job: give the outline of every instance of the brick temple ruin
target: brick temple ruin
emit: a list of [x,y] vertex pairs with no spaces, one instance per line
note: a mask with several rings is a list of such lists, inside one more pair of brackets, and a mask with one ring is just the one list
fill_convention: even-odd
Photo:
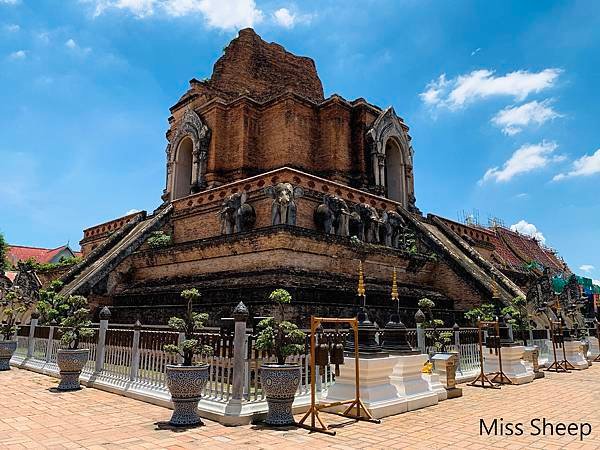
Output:
[[[434,215],[424,216],[416,206],[413,169],[413,149],[408,127],[391,106],[383,109],[361,98],[350,101],[335,94],[325,98],[313,59],[293,55],[277,44],[264,42],[252,29],[244,29],[224,50],[208,80],[191,79],[189,89],[170,110],[166,155],[166,184],[159,207],[151,213],[139,212],[88,228],[80,242],[85,259],[62,276],[63,292],[87,295],[93,306],[111,305],[114,323],[163,323],[182,308],[180,290],[197,286],[204,296],[200,309],[210,312],[212,323],[229,316],[234,305],[242,299],[253,316],[263,316],[271,311],[265,297],[273,288],[284,287],[294,295],[289,316],[305,324],[310,315],[353,316],[357,305],[356,286],[358,263],[362,260],[367,284],[367,304],[374,319],[384,324],[395,307],[390,299],[392,271],[397,268],[401,310],[404,322],[411,325],[418,300],[426,295],[437,303],[440,315],[449,325],[462,319],[462,312],[494,297],[503,304],[528,292],[538,269],[525,268],[533,260],[552,272],[569,273],[568,267],[551,251],[541,247],[535,240],[499,227],[487,228],[459,223]],[[147,239],[159,230],[171,238],[167,246],[150,246]]]

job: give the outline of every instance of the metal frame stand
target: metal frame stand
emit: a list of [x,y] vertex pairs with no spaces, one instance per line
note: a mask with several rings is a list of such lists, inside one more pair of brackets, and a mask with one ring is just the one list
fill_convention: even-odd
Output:
[[[355,318],[333,318],[317,317],[311,316],[311,334],[310,338],[311,358],[310,362],[311,384],[311,405],[309,409],[303,417],[296,425],[313,431],[325,433],[331,435],[336,435],[335,431],[329,429],[329,427],[322,419],[319,415],[321,411],[332,414],[335,414],[357,420],[367,421],[375,423],[380,423],[380,419],[374,419],[363,403],[360,397],[360,380],[358,340],[358,320]],[[355,398],[350,400],[327,403],[317,404],[316,395],[316,364],[315,357],[316,337],[317,329],[321,323],[336,323],[334,324],[346,323],[350,324],[353,330],[355,346],[354,350],[355,364]],[[347,405],[347,408],[341,413],[322,410],[341,405]],[[310,426],[304,423],[310,417]],[[355,414],[352,414],[352,410],[355,410]],[[320,426],[317,426],[317,420]]]
[[[545,370],[555,372],[570,373],[570,369],[574,369],[574,366],[567,360],[563,337],[562,321],[550,321],[550,327],[552,339],[554,362]],[[559,348],[562,347],[563,355],[563,359],[559,361],[557,357],[557,348]]]
[[468,384],[470,386],[476,387],[496,389],[500,389],[500,387],[494,384],[489,378],[486,374],[484,368],[483,345],[483,328],[489,325],[493,325],[498,327],[498,321],[490,322],[482,321],[478,321],[478,339],[479,343],[480,363],[480,373],[475,380]]
[[[596,336],[600,343],[600,323],[596,328]],[[600,362],[600,352],[598,355],[592,362]]]

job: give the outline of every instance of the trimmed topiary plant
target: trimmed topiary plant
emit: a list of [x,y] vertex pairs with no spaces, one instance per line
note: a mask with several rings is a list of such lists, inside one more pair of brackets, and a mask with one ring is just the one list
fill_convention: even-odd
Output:
[[167,365],[166,369],[167,383],[170,391],[174,409],[170,422],[172,426],[190,426],[203,424],[198,413],[198,402],[208,379],[209,369],[209,364],[194,364],[194,356],[199,355],[209,355],[213,353],[212,347],[202,344],[197,334],[201,330],[208,319],[208,314],[193,312],[193,303],[201,297],[197,289],[189,289],[181,292],[181,297],[186,300],[186,312],[184,317],[171,317],[168,323],[170,327],[177,331],[184,333],[184,340],[178,344],[169,344],[164,346],[165,352],[177,355],[182,358],[182,364],[176,365]]
[[435,307],[435,303],[431,300],[427,298],[423,298],[419,300],[418,305],[424,314],[426,319],[423,323],[423,326],[426,330],[426,336],[432,343],[436,353],[442,353],[446,351],[447,347],[452,342],[452,332],[446,331],[441,331],[437,328],[443,327],[444,323],[441,319],[434,319],[433,310]]
[[19,320],[29,308],[31,304],[18,290],[10,289],[4,297],[0,298],[0,317],[3,321],[0,325],[0,334],[2,339],[0,341],[0,371],[10,370],[10,361],[17,347],[17,341],[13,338],[17,331],[17,325]]
[[306,335],[294,324],[285,320],[285,305],[291,303],[292,297],[286,289],[277,289],[270,293],[269,298],[276,306],[276,317],[272,317],[261,320],[257,326],[258,330],[258,336],[255,344],[257,349],[263,350],[276,357],[278,363],[263,364],[260,371],[262,386],[266,396],[268,405],[268,413],[265,423],[270,425],[281,426],[289,425],[294,423],[292,408],[295,394],[299,385],[301,374],[301,367],[297,364],[286,364],[287,358],[293,355],[303,353],[305,349]]
[[59,324],[59,332],[61,336],[61,343],[65,348],[59,349],[57,353],[57,363],[59,367],[61,380],[57,389],[63,391],[80,390],[79,378],[81,371],[89,359],[89,348],[79,348],[82,339],[93,336],[94,331],[91,327],[91,322],[89,318],[90,312],[86,298],[79,295],[70,295],[66,296],[59,293],[62,283],[53,281],[48,289],[40,290],[40,300],[37,305],[43,323],[50,323],[56,320]]

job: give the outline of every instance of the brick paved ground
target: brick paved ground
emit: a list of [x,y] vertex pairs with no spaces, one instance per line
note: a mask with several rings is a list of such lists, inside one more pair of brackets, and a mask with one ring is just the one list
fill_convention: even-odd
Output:
[[[468,449],[487,448],[537,448],[556,449],[563,448],[600,449],[600,363],[588,370],[566,374],[547,374],[547,378],[528,385],[504,387],[500,390],[487,390],[465,387],[463,398],[445,401],[436,406],[384,419],[381,424],[353,423],[338,428],[338,436],[332,437],[299,429],[273,430],[252,426],[229,428],[207,420],[204,427],[181,431],[166,429],[159,424],[170,417],[170,410],[94,389],[85,389],[72,393],[54,393],[48,390],[57,384],[53,378],[18,369],[0,373],[2,408],[0,414],[0,448],[170,448],[175,449],[196,447],[209,448],[260,448],[267,449],[332,447],[337,448],[460,448]],[[577,437],[534,437],[529,435],[529,421],[536,416],[554,422],[588,422],[592,424],[592,434],[582,442]],[[526,422],[525,436],[497,438],[479,437],[479,418],[490,420],[495,417],[514,422]],[[339,417],[326,415],[330,423],[339,422]]]

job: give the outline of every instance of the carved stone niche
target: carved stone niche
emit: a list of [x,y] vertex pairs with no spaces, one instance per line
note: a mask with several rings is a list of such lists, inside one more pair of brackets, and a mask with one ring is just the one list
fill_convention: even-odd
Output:
[[[210,130],[194,110],[188,109],[174,131],[168,136],[169,142],[166,148],[167,159],[166,172],[166,186],[162,197],[164,201],[172,200],[187,195],[198,192],[206,187],[205,177],[207,156],[210,139]],[[183,154],[190,151],[184,143],[191,140],[191,154]],[[190,180],[189,187],[183,187],[184,182],[179,180]]]

